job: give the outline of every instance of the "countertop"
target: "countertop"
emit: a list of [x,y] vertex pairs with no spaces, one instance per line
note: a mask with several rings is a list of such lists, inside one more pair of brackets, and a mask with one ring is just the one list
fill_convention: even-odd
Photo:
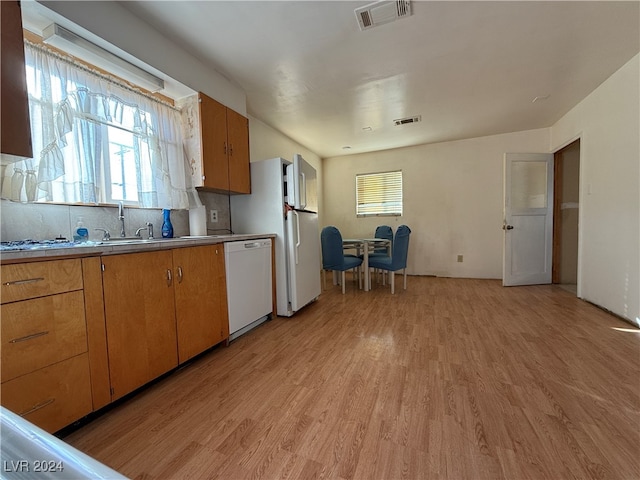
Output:
[[103,242],[92,241],[59,248],[54,246],[38,247],[33,247],[23,250],[9,250],[0,252],[0,262],[4,264],[31,261],[52,260],[58,258],[83,257],[130,253],[203,245],[216,244],[228,242],[272,238],[277,236],[272,233],[264,234],[244,234],[197,236],[187,236],[169,239],[160,238],[156,239],[126,240],[114,240]]

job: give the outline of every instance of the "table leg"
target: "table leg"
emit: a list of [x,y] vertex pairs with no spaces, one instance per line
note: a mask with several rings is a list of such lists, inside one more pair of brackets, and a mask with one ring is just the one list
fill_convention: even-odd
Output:
[[369,266],[368,256],[369,250],[367,242],[364,242],[363,266],[364,270],[364,291],[369,291],[370,287],[370,283]]

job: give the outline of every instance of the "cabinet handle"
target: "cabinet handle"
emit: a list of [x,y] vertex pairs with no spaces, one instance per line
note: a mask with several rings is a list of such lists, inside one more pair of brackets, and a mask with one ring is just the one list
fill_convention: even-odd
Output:
[[224,145],[224,153],[226,156],[227,152],[227,143],[225,140]]
[[170,286],[172,285],[172,274],[171,269],[167,269],[167,285]]
[[229,155],[232,156],[233,154],[233,145],[231,144],[229,144]]
[[7,282],[4,282],[3,285],[8,286],[15,285],[19,285],[38,282],[38,281],[42,281],[45,279],[42,277],[38,277],[36,278],[26,279]]
[[23,417],[28,415],[47,406],[51,404],[55,401],[55,398],[49,398],[49,399],[34,406],[30,409],[26,411],[19,413],[20,416]]
[[36,333],[10,340],[9,343],[17,343],[30,340],[33,339],[46,335],[50,332],[48,331],[44,331]]
[[183,272],[181,266],[178,266],[178,283],[182,283],[183,277]]

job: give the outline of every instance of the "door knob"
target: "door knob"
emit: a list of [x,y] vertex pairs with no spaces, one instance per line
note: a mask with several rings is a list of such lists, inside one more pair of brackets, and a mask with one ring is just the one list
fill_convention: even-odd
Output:
[[511,230],[515,228],[511,225],[505,225],[507,224],[503,225],[503,229],[506,230]]

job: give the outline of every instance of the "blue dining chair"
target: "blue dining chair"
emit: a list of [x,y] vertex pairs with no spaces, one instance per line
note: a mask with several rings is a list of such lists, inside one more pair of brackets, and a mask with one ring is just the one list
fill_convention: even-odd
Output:
[[[375,238],[385,239],[393,242],[393,231],[391,227],[387,225],[381,225],[375,228],[374,237]],[[385,246],[373,249],[375,250],[369,253],[369,258],[376,257],[389,257],[389,249]],[[377,269],[374,269],[374,277],[377,278]],[[359,256],[363,259],[363,254]]]
[[[386,225],[382,225],[377,227],[374,234],[374,238],[387,239],[393,242],[393,231],[391,227]],[[368,255],[371,256],[388,256],[388,251],[386,247],[382,247],[380,248],[376,248],[373,252]]]
[[321,242],[323,269],[323,288],[326,288],[326,270],[341,272],[341,277],[342,293],[345,294],[345,271],[358,268],[362,263],[362,259],[358,257],[349,255],[344,255],[343,250],[343,243],[340,231],[334,226],[327,226],[322,229],[321,236]]
[[404,280],[404,288],[406,291],[406,267],[409,243],[409,238],[411,231],[409,227],[405,225],[400,225],[397,230],[394,237],[391,257],[385,256],[377,256],[369,259],[369,267],[386,271],[390,274],[391,293],[395,294],[395,282],[394,273],[399,270],[403,270]]

